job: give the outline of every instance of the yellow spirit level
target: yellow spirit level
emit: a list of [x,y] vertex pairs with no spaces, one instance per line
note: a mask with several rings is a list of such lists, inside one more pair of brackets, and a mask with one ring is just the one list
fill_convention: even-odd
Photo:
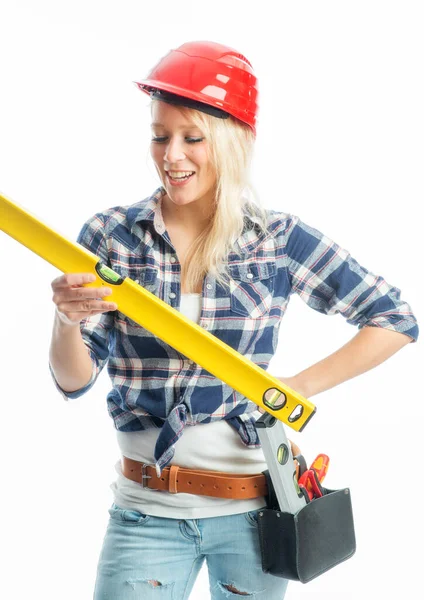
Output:
[[211,334],[129,278],[124,278],[102,263],[98,257],[80,245],[65,238],[9,199],[0,194],[0,229],[13,238],[65,273],[94,273],[97,279],[89,287],[111,286],[112,294],[107,299],[117,303],[120,311],[159,338],[271,414],[297,431],[302,431],[317,409],[312,403]]

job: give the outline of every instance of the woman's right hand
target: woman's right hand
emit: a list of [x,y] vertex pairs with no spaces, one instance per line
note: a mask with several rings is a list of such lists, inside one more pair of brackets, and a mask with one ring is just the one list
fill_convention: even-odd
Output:
[[56,312],[60,320],[67,325],[77,325],[85,318],[105,312],[112,311],[117,309],[116,303],[104,301],[103,298],[112,294],[112,290],[108,287],[84,287],[84,284],[92,283],[96,279],[93,274],[85,273],[72,273],[70,274],[65,274],[55,279],[51,284],[53,292],[53,301],[56,306]]

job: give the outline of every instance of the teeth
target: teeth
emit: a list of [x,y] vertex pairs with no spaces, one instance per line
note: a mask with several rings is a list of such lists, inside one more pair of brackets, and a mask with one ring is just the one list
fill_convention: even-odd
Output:
[[168,175],[173,178],[175,179],[178,178],[182,178],[187,177],[193,174],[195,172],[189,171],[182,171],[176,172],[178,171],[172,172],[174,171],[168,171]]

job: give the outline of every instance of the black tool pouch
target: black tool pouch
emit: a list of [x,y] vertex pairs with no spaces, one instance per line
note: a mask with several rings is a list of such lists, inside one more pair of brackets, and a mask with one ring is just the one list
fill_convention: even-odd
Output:
[[306,583],[354,555],[356,547],[350,491],[348,488],[339,490],[324,489],[324,495],[308,503],[295,514],[286,513],[279,510],[269,473],[265,471],[269,491],[267,499],[268,508],[260,510],[258,514],[258,523],[263,571],[279,577]]

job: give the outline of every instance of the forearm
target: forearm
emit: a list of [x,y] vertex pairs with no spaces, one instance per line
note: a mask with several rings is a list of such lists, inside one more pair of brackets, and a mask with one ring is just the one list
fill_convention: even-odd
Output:
[[334,353],[291,378],[289,385],[307,397],[313,396],[336,386],[341,383],[368,371],[382,363],[412,340],[409,336],[382,328],[372,327],[363,327],[356,336],[345,345]]
[[82,338],[79,325],[68,325],[62,322],[56,313],[54,323],[49,355],[50,364],[57,382],[64,391],[70,392],[75,391],[85,386],[90,380],[92,373],[92,361],[87,349]]

